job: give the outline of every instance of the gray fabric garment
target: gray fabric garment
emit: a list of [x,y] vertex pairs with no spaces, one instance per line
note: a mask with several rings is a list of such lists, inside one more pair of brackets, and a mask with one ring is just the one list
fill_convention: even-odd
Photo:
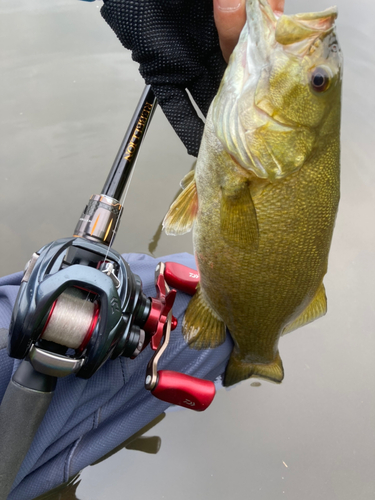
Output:
[[8,330],[4,328],[0,328],[0,350],[6,348],[7,344],[8,336]]
[[[99,459],[131,436],[162,413],[169,405],[157,399],[144,389],[145,370],[152,353],[149,346],[134,360],[121,358],[110,360],[89,380],[79,379],[73,375],[58,380],[56,391],[49,408],[16,478],[9,500],[26,500],[34,498],[64,482],[88,465]],[[223,373],[232,348],[232,342],[228,336],[225,343],[217,348],[200,351],[189,349],[182,338],[181,322],[190,297],[184,293],[178,292],[173,311],[180,324],[172,333],[170,345],[160,361],[159,369],[168,369],[207,379],[214,380]],[[154,271],[158,261],[175,261],[195,269],[194,257],[186,253],[173,255],[158,259],[139,254],[124,254],[133,271],[142,278],[144,292],[149,296],[155,296]],[[0,279],[0,329],[8,327],[22,272]],[[3,342],[4,332],[0,332],[0,401],[10,380],[20,361],[9,358]]]

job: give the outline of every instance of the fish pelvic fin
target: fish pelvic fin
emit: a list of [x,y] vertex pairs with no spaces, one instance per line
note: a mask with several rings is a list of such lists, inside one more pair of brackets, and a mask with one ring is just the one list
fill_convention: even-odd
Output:
[[263,378],[276,383],[281,383],[284,377],[284,372],[282,362],[278,351],[274,361],[268,364],[254,363],[248,363],[241,359],[240,355],[233,351],[228,363],[225,374],[223,384],[226,387],[233,385],[251,377]]
[[313,299],[303,312],[292,322],[283,329],[282,335],[286,334],[312,322],[317,319],[325,315],[327,311],[327,301],[325,289],[323,282],[322,282],[317,291]]
[[250,181],[241,179],[237,181],[232,180],[221,187],[221,196],[220,219],[221,233],[227,242],[241,248],[249,249],[250,248],[258,249],[259,241],[259,232],[257,216],[250,190]]
[[181,184],[184,189],[172,204],[163,221],[163,228],[167,235],[181,235],[189,232],[192,228],[198,209],[198,200],[196,184],[194,178],[194,171],[190,171],[181,182]]
[[191,300],[185,314],[182,325],[183,336],[190,347],[198,350],[216,347],[224,342],[226,337],[226,328],[224,323],[211,308],[205,299],[199,284],[198,284],[196,293]]

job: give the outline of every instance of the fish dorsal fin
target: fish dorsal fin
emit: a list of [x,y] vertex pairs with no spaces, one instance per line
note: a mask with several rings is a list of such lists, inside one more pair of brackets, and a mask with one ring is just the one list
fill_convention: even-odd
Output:
[[[172,204],[163,221],[163,228],[167,235],[181,235],[189,232],[192,228],[198,209],[198,200],[196,184],[194,178],[194,171],[190,171],[181,182],[181,184],[186,186],[177,198]],[[191,177],[190,183],[187,186],[185,181]]]
[[191,348],[200,349],[212,348],[224,343],[226,336],[226,328],[223,322],[212,309],[205,299],[199,284],[198,284],[196,293],[191,300],[185,314],[182,325],[182,329],[185,340]]
[[244,177],[237,178],[233,176],[225,181],[221,187],[220,223],[222,235],[227,242],[241,248],[258,248],[259,240],[259,233],[257,216],[250,190],[250,181]]
[[282,334],[289,333],[325,315],[327,311],[327,302],[325,290],[323,282],[321,283],[316,294],[314,298],[302,313],[291,323],[285,327]]

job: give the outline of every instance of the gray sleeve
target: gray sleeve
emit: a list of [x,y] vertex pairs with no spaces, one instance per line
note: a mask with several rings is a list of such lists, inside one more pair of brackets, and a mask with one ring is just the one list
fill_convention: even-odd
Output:
[[[63,483],[85,467],[98,460],[125,441],[167,409],[168,404],[155,398],[144,386],[146,366],[152,354],[149,345],[136,359],[120,358],[108,361],[87,381],[73,375],[58,380],[55,394],[15,480],[13,489],[7,500],[30,500]],[[190,349],[184,342],[181,331],[182,318],[190,299],[188,295],[178,292],[173,311],[180,324],[172,333],[171,342],[160,361],[159,369],[167,369],[210,380],[214,380],[223,373],[232,348],[230,337],[219,348],[197,351]],[[143,255],[126,254],[125,258],[129,263],[133,272],[140,276],[145,294],[149,296],[155,296],[154,271],[158,261],[174,261],[195,268],[194,256],[187,254],[180,254],[158,259]],[[9,279],[0,289],[0,312],[4,321],[0,327],[8,325],[18,286],[9,284]],[[10,359],[5,349],[0,349],[0,394],[1,398],[19,361]]]

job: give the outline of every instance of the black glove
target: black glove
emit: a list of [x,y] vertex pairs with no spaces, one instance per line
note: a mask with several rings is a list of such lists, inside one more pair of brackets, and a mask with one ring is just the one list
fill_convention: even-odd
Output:
[[105,0],[100,13],[114,31],[124,46],[132,51],[132,58],[140,64],[139,71],[147,83],[151,85],[160,105],[171,124],[191,155],[197,156],[204,126],[203,122],[197,115],[185,89],[188,89],[205,117],[210,104],[217,91],[226,66],[220,50],[218,36],[213,17],[213,0]]

